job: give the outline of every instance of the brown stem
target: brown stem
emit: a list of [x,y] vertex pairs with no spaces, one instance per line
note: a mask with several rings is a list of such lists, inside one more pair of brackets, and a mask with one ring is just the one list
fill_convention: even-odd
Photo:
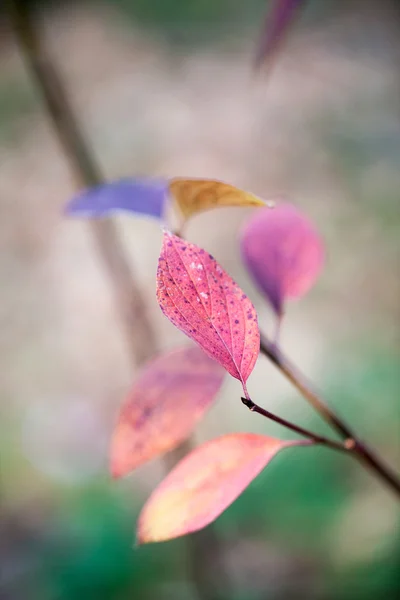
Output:
[[[61,146],[68,159],[78,185],[88,187],[102,184],[104,180],[102,174],[87,145],[68,99],[68,95],[57,70],[53,64],[51,57],[42,43],[36,25],[25,0],[6,0],[10,20],[27,65],[35,79],[44,101],[49,116]],[[112,285],[115,294],[121,322],[125,329],[133,363],[140,365],[157,352],[156,335],[147,313],[146,303],[119,240],[117,229],[111,220],[103,220],[90,223],[97,248]],[[213,600],[215,595],[212,589],[216,587],[228,587],[222,563],[218,572],[218,579],[212,579],[212,574],[208,567],[204,549],[212,549],[216,562],[221,562],[219,540],[210,528],[199,538],[192,537],[187,540],[187,553],[192,580],[199,598],[206,600]],[[189,440],[185,445],[174,450],[164,461],[168,469],[172,460],[175,465],[191,447]]]
[[274,335],[273,336],[274,342],[277,346],[279,344],[279,340],[282,326],[283,318],[284,317],[283,313],[279,313],[276,318]]
[[275,344],[269,341],[265,335],[261,333],[261,342],[260,346],[261,352],[269,358],[331,427],[345,440],[345,445],[349,451],[391,488],[395,492],[400,496],[400,481],[398,477],[389,467],[384,464],[378,456],[361,441],[344,421],[338,416],[333,411],[308,381],[296,368]]
[[344,443],[334,441],[314,433],[282,418],[261,407],[253,402],[250,398],[241,397],[242,403],[249,408],[250,411],[255,412],[283,426],[288,429],[297,433],[311,440],[320,445],[324,445],[336,450],[348,453],[349,449]]

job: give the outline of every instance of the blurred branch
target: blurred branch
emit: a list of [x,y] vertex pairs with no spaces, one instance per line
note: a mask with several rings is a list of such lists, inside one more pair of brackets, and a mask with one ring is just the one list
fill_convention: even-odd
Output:
[[[215,533],[212,524],[205,529],[203,529],[183,538],[182,542],[186,543],[188,550],[188,569],[195,588],[196,588],[199,600],[225,600],[231,596],[232,592],[223,557],[224,556],[223,547],[218,537]],[[172,470],[176,464],[176,450],[164,455],[164,459],[167,471]],[[193,449],[193,445],[190,439],[183,442],[177,450],[183,456],[188,455]]]
[[[31,13],[24,0],[6,0],[6,5],[13,29],[26,62],[35,79],[44,101],[55,132],[68,159],[78,185],[85,187],[101,185],[104,181],[101,171],[90,151],[75,116],[65,88],[57,70],[41,39]],[[156,334],[148,316],[145,300],[119,240],[117,229],[111,220],[103,220],[90,223],[90,225],[98,251],[113,288],[122,326],[125,330],[131,353],[132,363],[140,365],[157,352]],[[204,600],[214,600],[220,596],[215,590],[227,586],[218,539],[210,528],[197,537],[192,537],[185,540],[191,577],[199,599]],[[189,441],[166,456],[164,461],[167,469],[176,464],[192,448]],[[208,555],[214,555],[218,568],[218,573],[214,574],[209,570]]]
[[328,405],[321,397],[319,393],[314,390],[312,386],[274,343],[270,342],[266,336],[261,333],[261,352],[268,357],[330,426],[345,440],[345,445],[350,452],[356,457],[395,492],[400,496],[400,481],[397,475],[384,465],[379,457],[361,441],[344,421],[336,415]]
[[[88,187],[101,184],[103,180],[100,170],[87,146],[75,117],[62,82],[53,64],[50,56],[41,42],[32,18],[24,0],[7,0],[11,22],[26,62],[35,79],[44,100],[56,134],[71,166],[72,171],[79,187]],[[119,241],[116,226],[111,220],[95,221],[90,224],[96,245],[105,269],[113,287],[122,325],[125,327],[133,361],[139,364],[150,358],[156,351],[155,333],[148,316],[145,302],[131,268]]]

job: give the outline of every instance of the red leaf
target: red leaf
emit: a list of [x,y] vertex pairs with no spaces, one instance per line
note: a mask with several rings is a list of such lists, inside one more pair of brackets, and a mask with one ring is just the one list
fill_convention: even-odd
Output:
[[142,510],[138,521],[137,534],[138,543],[158,542],[178,537],[201,529],[216,519],[243,491],[281,449],[292,445],[310,443],[302,441],[298,442],[284,441],[264,436],[247,433],[237,433],[223,436],[208,442],[195,449],[178,464],[161,483],[152,494]]
[[218,264],[213,257],[202,249],[169,233],[165,233],[159,261],[157,277],[157,298],[163,312],[175,326],[199,344],[208,355],[216,360],[234,377],[240,380],[244,387],[258,357],[260,341],[256,312],[251,302],[239,287]]
[[261,291],[265,293],[277,314],[281,316],[283,312],[283,303],[286,298],[297,298],[303,296],[312,287],[320,272],[323,264],[324,254],[322,241],[311,222],[291,204],[281,204],[272,210],[268,209],[261,209],[254,213],[243,229],[241,239],[242,256],[247,267]]
[[224,371],[217,363],[209,358],[198,348],[194,346],[181,348],[159,356],[146,365],[136,381],[121,410],[112,440],[110,462],[111,473],[115,477],[123,476],[141,464],[172,449],[188,437],[197,423],[214,401],[223,381]]

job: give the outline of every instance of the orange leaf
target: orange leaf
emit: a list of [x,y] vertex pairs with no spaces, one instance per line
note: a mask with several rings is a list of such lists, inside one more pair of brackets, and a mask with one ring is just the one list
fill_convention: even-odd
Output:
[[122,407],[112,439],[111,448],[110,467],[113,478],[121,477],[143,463],[174,448],[189,436],[197,423],[214,401],[223,381],[224,371],[218,364],[197,347],[184,347],[159,356],[145,366]]
[[216,207],[227,206],[265,206],[265,202],[253,194],[240,189],[232,185],[218,180],[202,179],[194,179],[172,178],[169,183],[169,190],[176,202],[185,220],[198,213],[206,211]]
[[219,437],[204,444],[194,450],[177,465],[153,492],[140,514],[137,531],[138,544],[169,540],[201,529],[213,521],[234,501],[280,450],[288,446],[306,443],[281,440],[249,433],[237,433]]

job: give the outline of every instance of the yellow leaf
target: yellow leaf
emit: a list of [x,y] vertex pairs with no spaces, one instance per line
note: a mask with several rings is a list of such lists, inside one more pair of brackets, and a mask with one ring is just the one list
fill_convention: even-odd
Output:
[[243,491],[274,457],[281,450],[290,446],[310,444],[303,441],[285,441],[265,436],[248,433],[237,433],[223,436],[207,442],[194,450],[177,464],[151,495],[140,515],[137,530],[137,540],[139,544],[169,540],[201,529],[216,519]]
[[169,181],[169,190],[182,214],[185,220],[196,214],[216,207],[227,206],[256,206],[261,207],[267,205],[264,201],[252,194],[242,190],[234,186],[217,180],[201,179],[188,179],[174,178]]

